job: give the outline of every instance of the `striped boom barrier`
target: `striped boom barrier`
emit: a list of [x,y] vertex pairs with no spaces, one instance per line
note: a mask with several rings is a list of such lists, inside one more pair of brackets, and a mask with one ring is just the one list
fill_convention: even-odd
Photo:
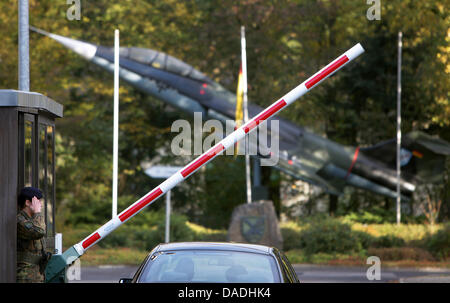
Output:
[[160,197],[194,173],[201,167],[206,164],[227,149],[233,146],[238,141],[242,139],[264,121],[272,117],[341,68],[364,52],[362,46],[358,43],[339,57],[326,66],[278,100],[268,107],[255,117],[226,137],[214,146],[167,179],[140,199],[131,205],[117,216],[113,218],[83,240],[72,247],[77,253],[80,256],[87,250],[105,237],[114,230],[155,201]]

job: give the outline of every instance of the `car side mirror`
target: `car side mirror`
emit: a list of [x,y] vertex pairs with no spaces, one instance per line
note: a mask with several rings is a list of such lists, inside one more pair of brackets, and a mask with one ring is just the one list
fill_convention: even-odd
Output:
[[121,278],[119,281],[119,283],[131,283],[132,281],[132,279],[130,278]]

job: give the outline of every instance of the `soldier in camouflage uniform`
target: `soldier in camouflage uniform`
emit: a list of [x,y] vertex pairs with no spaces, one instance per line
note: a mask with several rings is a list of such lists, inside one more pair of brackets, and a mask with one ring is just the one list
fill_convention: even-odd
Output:
[[27,283],[40,282],[44,282],[44,273],[42,269],[42,264],[45,245],[43,241],[45,236],[46,228],[44,218],[41,214],[41,203],[42,193],[39,189],[31,187],[26,187],[20,191],[18,199],[18,205],[20,210],[17,216],[17,282]]

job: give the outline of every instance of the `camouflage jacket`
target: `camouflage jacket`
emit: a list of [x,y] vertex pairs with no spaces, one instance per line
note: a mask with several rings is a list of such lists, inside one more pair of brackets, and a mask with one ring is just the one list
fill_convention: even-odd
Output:
[[46,226],[45,225],[43,216],[40,214],[36,214],[31,217],[24,211],[20,211],[17,217],[17,282],[44,282],[44,276],[39,266],[39,263],[42,259],[43,240],[44,239]]
[[20,211],[17,217],[17,248],[18,254],[23,253],[29,253],[35,255],[41,256],[42,244],[42,240],[45,235],[45,224],[43,216],[40,214],[36,214],[31,217],[24,211]]

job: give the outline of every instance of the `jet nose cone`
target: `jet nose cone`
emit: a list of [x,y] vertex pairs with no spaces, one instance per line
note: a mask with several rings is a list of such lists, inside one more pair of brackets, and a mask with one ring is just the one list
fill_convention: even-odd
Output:
[[72,50],[78,54],[89,60],[93,58],[97,50],[97,46],[93,44],[73,39],[58,35],[50,33],[32,26],[29,26],[31,30],[51,38],[62,44],[68,48]]

